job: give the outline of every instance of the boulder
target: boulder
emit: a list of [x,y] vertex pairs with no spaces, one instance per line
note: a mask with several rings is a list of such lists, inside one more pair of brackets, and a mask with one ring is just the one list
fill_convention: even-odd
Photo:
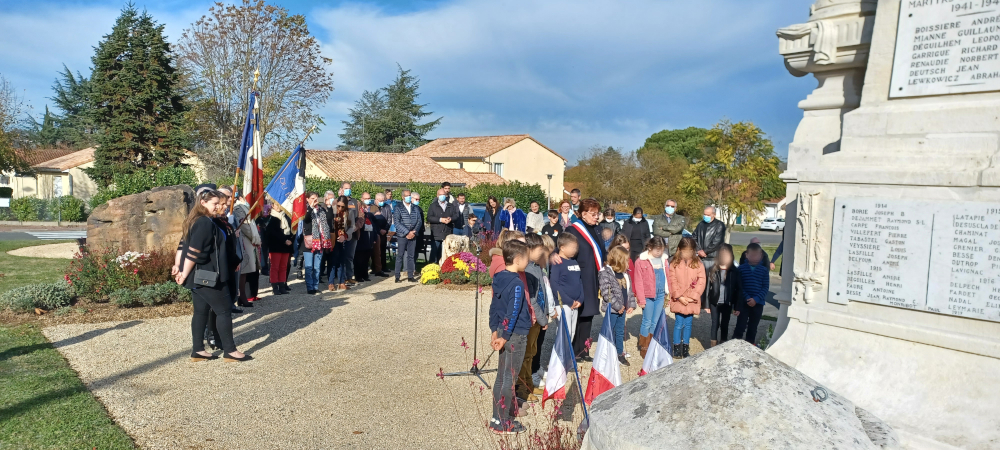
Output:
[[582,448],[592,450],[627,449],[821,449],[879,449],[898,448],[899,444],[892,429],[868,412],[856,407],[853,403],[745,341],[733,340],[631,381],[603,394],[595,400],[590,410],[590,426]]
[[105,248],[114,247],[121,251],[149,252],[155,250],[174,250],[183,235],[183,222],[194,203],[194,192],[188,185],[160,187],[140,193],[113,199],[95,209],[88,218],[87,243],[90,248]]

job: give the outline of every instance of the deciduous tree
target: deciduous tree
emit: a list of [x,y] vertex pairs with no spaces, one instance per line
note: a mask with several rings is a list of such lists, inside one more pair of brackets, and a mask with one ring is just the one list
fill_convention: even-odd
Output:
[[[756,125],[751,122],[732,123],[725,119],[712,128],[706,136],[704,155],[702,159],[689,166],[683,176],[681,188],[690,198],[703,200],[704,204],[714,205],[720,210],[719,218],[725,221],[730,229],[738,217],[751,217],[763,209],[762,192],[777,179],[779,159],[775,156],[772,143]],[[772,184],[769,189],[774,189]]]
[[182,128],[185,107],[176,89],[178,75],[173,65],[173,55],[163,33],[163,25],[156,23],[147,12],[139,13],[131,3],[123,9],[110,34],[106,35],[96,48],[91,79],[91,94],[92,116],[99,131],[94,166],[86,171],[101,186],[108,186],[115,174],[129,174],[145,170],[180,165],[187,143]]
[[25,102],[22,96],[18,95],[14,87],[7,79],[0,75],[0,172],[26,172],[31,168],[17,152],[24,149],[26,142],[24,138],[24,127],[27,119],[26,111],[29,107]]
[[254,72],[259,69],[260,75],[256,88],[260,94],[260,117],[258,121],[266,155],[275,149],[290,150],[314,124],[323,124],[316,110],[324,105],[333,89],[333,74],[329,70],[331,59],[322,56],[320,43],[310,34],[304,15],[291,15],[287,9],[269,4],[262,0],[243,0],[234,5],[216,3],[209,12],[183,33],[177,47],[186,95],[192,100],[193,106],[188,119],[188,127],[193,137],[195,150],[205,163],[212,179],[224,174],[231,174],[235,167],[249,96],[254,84]]
[[696,127],[689,127],[684,129],[666,130],[659,131],[647,138],[643,146],[636,152],[640,155],[655,153],[662,153],[672,158],[680,158],[690,162],[696,162],[702,155],[702,150],[708,130]]

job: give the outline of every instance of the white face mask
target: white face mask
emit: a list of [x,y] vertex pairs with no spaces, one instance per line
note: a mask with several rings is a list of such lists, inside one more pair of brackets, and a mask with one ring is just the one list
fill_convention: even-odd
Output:
[[608,223],[610,223],[614,221],[614,219],[612,218],[607,218],[604,220]]
[[632,220],[636,223],[640,222],[643,219],[639,218],[634,218],[634,216]]

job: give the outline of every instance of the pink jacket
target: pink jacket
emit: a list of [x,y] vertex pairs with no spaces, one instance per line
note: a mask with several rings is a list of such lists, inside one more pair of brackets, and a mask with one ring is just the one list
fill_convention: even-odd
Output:
[[[654,257],[649,255],[648,251],[644,251],[635,262],[635,269],[633,279],[636,296],[639,306],[644,307],[647,299],[656,299],[656,275],[650,259]],[[660,259],[668,278],[666,289],[667,295],[669,299],[669,264],[666,252],[664,252]]]
[[[671,288],[670,293],[670,311],[676,314],[694,315],[699,313],[701,302],[701,297],[706,285],[706,278],[704,266],[699,262],[696,268],[692,268],[682,260],[678,265],[670,267],[668,271],[668,284]],[[678,299],[683,296],[693,300],[684,306]]]
[[490,278],[494,277],[497,273],[506,269],[506,265],[502,255],[502,251],[497,248],[492,248],[489,253],[491,256],[491,264],[489,270]]

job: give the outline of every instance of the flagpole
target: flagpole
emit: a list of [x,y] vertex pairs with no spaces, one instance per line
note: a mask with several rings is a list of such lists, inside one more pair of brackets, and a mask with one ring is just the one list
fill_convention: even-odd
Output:
[[[581,405],[583,409],[586,421],[589,428],[589,415],[587,409],[584,392],[582,386],[582,381],[579,374],[576,358],[574,353],[573,362],[574,371],[577,378],[578,389],[581,396]],[[560,308],[562,314],[561,318],[565,327],[559,327],[564,329],[567,342],[573,342],[569,335],[568,326],[568,319],[565,312],[562,309],[563,303],[561,299],[561,293],[557,293],[557,297]]]
[[[252,95],[256,90],[257,85],[260,75],[259,68],[255,69],[253,82],[251,92]],[[239,163],[238,161],[237,169],[235,173],[232,187],[234,194],[237,185],[240,173],[239,167]],[[234,206],[235,196],[230,199],[229,211],[231,211]],[[255,122],[259,119],[255,116]]]

